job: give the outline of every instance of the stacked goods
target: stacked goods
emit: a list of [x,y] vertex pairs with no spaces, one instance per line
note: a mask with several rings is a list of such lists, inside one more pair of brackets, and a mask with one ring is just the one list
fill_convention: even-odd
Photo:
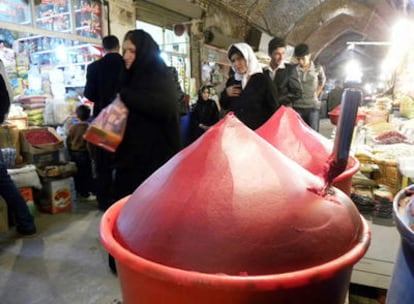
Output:
[[398,164],[398,158],[414,155],[414,146],[409,144],[401,143],[400,144],[386,145],[380,145],[374,146],[372,151],[374,155],[374,161],[379,167],[379,171],[373,174],[375,180],[380,184],[386,185],[390,187],[390,191],[394,194],[400,190],[402,181],[402,176],[399,169]]
[[396,128],[393,124],[386,122],[376,122],[374,123],[370,123],[365,126],[367,133],[368,138],[369,137],[370,141],[376,144],[380,144],[386,145],[393,144],[406,143],[410,143],[410,141],[406,136],[396,129]]
[[375,106],[377,110],[379,110],[386,111],[386,112],[390,111],[392,107],[392,103],[393,103],[391,99],[387,97],[380,97],[382,98],[377,98],[375,102]]
[[371,123],[367,123],[365,127],[370,135],[375,137],[384,132],[391,131],[396,131],[396,129],[394,125],[390,123],[386,122],[375,122]]
[[392,210],[393,194],[391,193],[387,187],[381,187],[373,191],[375,206],[374,214],[376,217],[389,219],[392,218]]
[[35,126],[42,125],[44,120],[43,119],[43,115],[45,107],[46,100],[46,96],[38,95],[34,95],[32,96],[23,96],[19,97],[18,101],[19,101],[22,107],[27,114],[29,124]]
[[374,108],[375,109],[370,109],[366,110],[366,117],[365,122],[368,124],[372,123],[385,122],[388,120],[388,111]]
[[351,193],[350,197],[360,212],[361,213],[365,215],[372,215],[375,209],[375,204],[371,192],[364,189],[361,189],[355,188],[353,192]]
[[371,174],[371,178],[380,185],[388,186],[391,193],[395,194],[401,188],[402,182],[402,175],[399,166],[399,160],[414,155],[414,145],[405,143],[400,143],[396,144],[382,145],[367,146],[369,145],[359,146],[355,152],[355,157],[363,164],[361,168],[365,166],[373,168],[369,173]]
[[399,99],[400,111],[400,115],[403,117],[410,118],[408,119],[414,118],[414,100],[410,96],[406,95]]

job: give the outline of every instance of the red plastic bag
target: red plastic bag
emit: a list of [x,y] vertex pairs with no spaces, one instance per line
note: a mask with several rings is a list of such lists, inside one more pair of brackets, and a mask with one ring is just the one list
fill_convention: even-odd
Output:
[[93,144],[111,152],[115,152],[122,140],[125,131],[128,114],[128,109],[118,96],[113,102],[103,109],[95,119],[91,123],[84,137],[85,140]]

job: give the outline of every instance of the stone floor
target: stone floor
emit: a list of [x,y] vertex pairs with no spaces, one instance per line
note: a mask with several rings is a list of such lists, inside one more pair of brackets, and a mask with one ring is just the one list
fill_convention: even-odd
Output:
[[112,274],[107,266],[107,255],[100,243],[98,235],[100,219],[103,213],[97,210],[96,201],[77,203],[76,207],[70,212],[51,214],[37,212],[35,217],[38,230],[38,234],[32,238],[18,238],[12,227],[8,233],[0,233],[0,304],[64,304],[85,303],[114,304],[120,302],[121,294],[117,277]]
[[[16,236],[13,228],[7,233],[0,233],[0,304],[115,304],[123,302],[117,277],[110,272],[107,263],[107,255],[99,240],[99,224],[102,214],[97,208],[96,201],[91,202],[78,202],[71,212],[59,213],[55,215],[37,212],[35,217],[39,233],[33,238],[20,238]],[[328,119],[322,119],[321,123],[320,132],[327,137],[331,137],[333,127]],[[377,302],[361,302],[351,295],[349,304],[370,303]]]

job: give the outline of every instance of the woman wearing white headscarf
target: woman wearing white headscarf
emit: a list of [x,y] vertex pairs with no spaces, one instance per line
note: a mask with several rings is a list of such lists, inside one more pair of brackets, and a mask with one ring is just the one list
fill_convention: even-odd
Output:
[[223,109],[227,111],[232,111],[245,125],[254,130],[258,128],[269,119],[279,106],[276,101],[273,100],[269,86],[261,67],[251,47],[245,43],[235,43],[229,47],[228,56],[232,66],[232,70],[234,73],[227,81],[225,90],[221,94],[220,103]]

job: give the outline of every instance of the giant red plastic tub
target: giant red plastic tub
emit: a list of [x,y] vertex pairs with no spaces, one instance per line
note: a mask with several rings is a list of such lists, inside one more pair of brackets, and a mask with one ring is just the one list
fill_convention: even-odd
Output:
[[229,114],[190,146],[181,151],[155,172],[129,196],[119,201],[104,214],[101,224],[101,239],[104,246],[117,262],[118,272],[125,304],[194,303],[272,303],[343,304],[349,284],[352,267],[365,253],[369,245],[370,237],[369,228],[348,196],[333,187],[326,189],[323,181],[280,152],[233,116]]
[[239,304],[272,303],[343,304],[348,290],[353,265],[360,260],[368,248],[370,241],[370,230],[365,220],[361,218],[362,228],[358,242],[355,246],[338,258],[321,265],[298,271],[273,275],[251,276],[232,276],[221,274],[209,274],[172,268],[142,258],[123,247],[115,237],[113,233],[119,213],[129,197],[125,197],[109,208],[102,218],[100,229],[101,242],[106,249],[116,260],[124,304],[193,304],[230,303]]

